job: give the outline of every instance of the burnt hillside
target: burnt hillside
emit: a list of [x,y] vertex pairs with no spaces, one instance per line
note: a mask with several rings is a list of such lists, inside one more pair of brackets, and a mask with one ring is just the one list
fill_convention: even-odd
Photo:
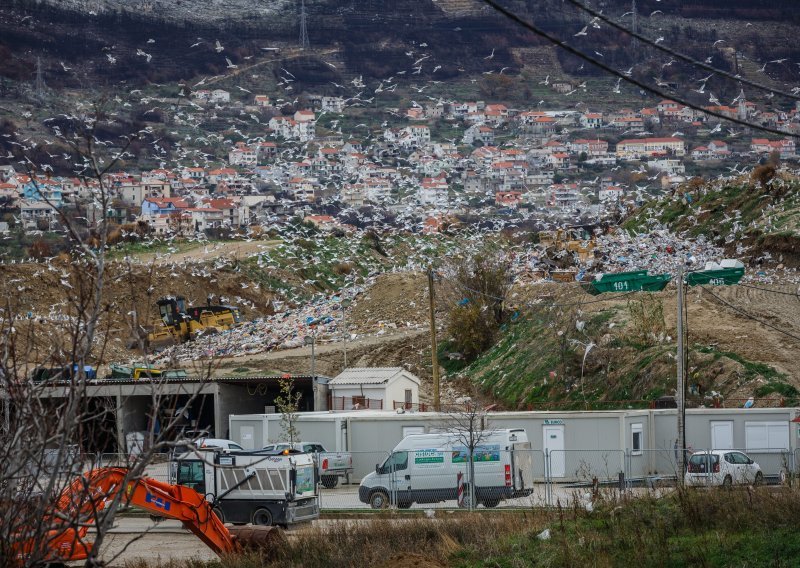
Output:
[[[296,48],[299,35],[298,2],[239,0],[223,3],[216,0],[182,0],[161,4],[116,0],[93,1],[71,0],[9,0],[0,4],[0,80],[32,81],[37,57],[42,57],[48,85],[55,88],[114,85],[122,81],[160,83],[226,73],[229,61],[242,67],[269,54],[263,47]],[[427,55],[416,80],[440,80],[508,68],[507,75],[517,73],[519,64],[511,54],[512,48],[541,45],[544,41],[498,15],[478,0],[462,1],[470,10],[444,10],[435,0],[306,0],[311,47],[335,50],[346,72],[380,80],[403,70],[411,80],[415,61]],[[676,46],[698,58],[707,58],[722,29],[736,36],[737,47],[750,59],[758,62],[766,55],[800,61],[800,50],[791,42],[770,35],[771,22],[787,27],[800,22],[800,13],[793,4],[762,0],[638,0],[641,32],[666,36],[666,44]],[[621,68],[650,57],[632,49],[629,36],[606,28],[581,38],[574,35],[590,18],[561,0],[506,0],[507,6],[538,25],[590,53],[600,51],[605,61]],[[338,78],[320,62],[308,66],[302,83],[324,85]],[[558,60],[567,73],[578,76],[600,75],[598,71],[561,52]],[[624,13],[630,8],[629,0],[606,0],[602,10],[625,23]],[[780,80],[797,80],[795,65],[773,66],[769,71]],[[725,28],[707,24],[710,19],[733,23]],[[718,56],[714,63],[725,68],[728,64]],[[440,65],[434,77],[432,69]]]

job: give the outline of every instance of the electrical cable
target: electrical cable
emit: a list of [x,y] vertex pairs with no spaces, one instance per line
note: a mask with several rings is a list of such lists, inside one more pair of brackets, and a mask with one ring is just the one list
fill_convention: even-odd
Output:
[[770,328],[776,331],[794,339],[800,341],[800,337],[758,318],[751,315],[734,305],[723,299],[703,285],[701,288],[722,303],[733,310],[744,316]]
[[771,293],[782,295],[792,296],[800,299],[800,290],[797,292],[789,292],[760,287],[741,283],[737,285],[744,287]]
[[646,44],[683,61],[738,82],[781,96],[796,100],[800,100],[800,95],[793,94],[788,92],[766,86],[750,80],[738,75],[734,75],[728,72],[695,59],[654,41],[612,20],[601,12],[599,12],[577,0],[566,0],[571,4],[582,10],[603,21],[618,30],[630,35]]
[[[530,307],[572,307],[604,302],[611,301],[625,297],[639,291],[630,291],[611,297],[605,297],[594,300],[566,304],[554,303],[545,303],[523,302],[523,305]],[[504,302],[508,300],[507,298],[503,298],[497,297],[482,291],[473,289],[463,284],[453,280],[451,282],[465,290],[481,295],[486,298],[497,301]]]
[[749,128],[782,136],[800,139],[800,134],[793,133],[755,124],[714,111],[706,109],[683,98],[670,95],[659,89],[627,75],[571,46],[565,42],[538,28],[502,6],[494,0],[480,0],[505,17],[560,48],[588,62],[618,78],[665,99],[671,100],[708,115]]

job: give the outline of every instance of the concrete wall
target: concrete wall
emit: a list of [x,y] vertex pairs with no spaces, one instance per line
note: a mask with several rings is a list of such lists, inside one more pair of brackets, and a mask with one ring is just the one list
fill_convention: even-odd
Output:
[[257,395],[250,395],[247,389],[247,385],[218,384],[218,393],[215,399],[215,421],[216,437],[223,438],[228,436],[229,423],[228,418],[230,414],[234,414],[263,413],[266,405],[264,396]]

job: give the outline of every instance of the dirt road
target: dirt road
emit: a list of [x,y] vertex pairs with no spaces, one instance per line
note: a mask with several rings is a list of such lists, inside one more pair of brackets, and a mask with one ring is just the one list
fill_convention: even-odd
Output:
[[265,241],[251,240],[249,241],[234,241],[205,244],[199,244],[195,247],[175,253],[146,253],[135,255],[136,260],[145,264],[153,263],[160,265],[189,262],[200,262],[212,260],[222,257],[242,259],[273,248],[282,242],[278,240]]

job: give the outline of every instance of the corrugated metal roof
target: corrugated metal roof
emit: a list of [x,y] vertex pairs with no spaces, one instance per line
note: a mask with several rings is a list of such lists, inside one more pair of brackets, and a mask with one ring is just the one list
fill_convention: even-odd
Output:
[[[238,376],[212,377],[188,376],[184,378],[156,379],[152,381],[145,378],[139,379],[100,379],[85,383],[94,386],[151,384],[221,383],[252,383],[275,382],[287,377],[284,375],[261,375],[257,376]],[[315,378],[310,375],[291,375],[289,378],[302,381],[311,381]],[[49,381],[45,384],[49,386],[66,386],[70,385],[70,381]],[[328,377],[317,375],[316,377],[319,382],[324,383],[330,380]]]
[[330,380],[328,384],[332,386],[342,385],[367,384],[385,384],[399,375],[403,375],[418,383],[420,379],[401,367],[379,367],[375,368],[367,367],[365,368],[352,368],[346,369],[334,378]]

